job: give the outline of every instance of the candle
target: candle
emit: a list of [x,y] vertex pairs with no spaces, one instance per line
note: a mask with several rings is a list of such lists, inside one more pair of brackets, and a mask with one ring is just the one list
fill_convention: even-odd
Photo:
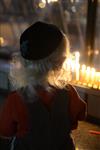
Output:
[[68,70],[71,70],[72,76],[71,82],[74,84],[85,85],[83,86],[91,87],[97,89],[99,89],[100,91],[100,72],[97,72],[95,68],[92,68],[89,66],[84,65],[86,64],[80,65],[79,60],[80,55],[79,52],[74,52],[69,59],[67,57],[67,61],[66,66]]
[[93,88],[97,88],[96,89],[98,88],[99,89],[100,77],[100,72],[96,72],[95,75],[95,82],[93,86]]
[[79,60],[80,55],[79,52],[75,52],[75,67],[76,77],[76,81],[79,81],[79,71],[80,67]]
[[86,71],[86,77],[85,79],[88,85],[89,82],[91,73],[90,75],[90,67],[88,65]]
[[88,84],[89,87],[92,87],[95,81],[95,71],[96,73],[95,68],[91,68],[90,71],[90,82]]
[[80,81],[83,86],[85,84],[85,80],[86,70],[86,65],[83,64],[81,67],[80,74]]

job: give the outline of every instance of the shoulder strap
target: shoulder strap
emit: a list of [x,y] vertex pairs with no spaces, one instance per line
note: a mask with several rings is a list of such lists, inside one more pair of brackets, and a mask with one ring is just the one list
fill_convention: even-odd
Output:
[[61,90],[59,90],[55,98],[55,102],[52,108],[51,115],[51,120],[53,121],[51,121],[53,136],[54,139],[56,139],[56,143],[62,143],[60,142],[65,140],[63,139],[68,136],[69,136],[70,130],[71,132],[70,125],[69,110],[69,100],[70,102],[69,92],[65,89]]

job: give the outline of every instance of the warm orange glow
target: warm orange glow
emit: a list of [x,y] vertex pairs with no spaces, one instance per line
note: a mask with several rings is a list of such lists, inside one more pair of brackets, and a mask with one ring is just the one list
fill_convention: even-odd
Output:
[[96,69],[89,66],[87,66],[84,64],[80,64],[79,61],[79,52],[75,52],[74,55],[74,60],[72,55],[72,60],[71,57],[69,62],[67,62],[67,67],[69,64],[69,68],[71,69],[72,74],[72,78],[71,82],[75,84],[83,85],[84,86],[96,89],[99,89],[100,91],[100,72],[96,71]]
[[3,46],[4,42],[4,38],[2,37],[0,37],[0,46]]
[[99,50],[95,50],[94,53],[95,55],[99,55]]

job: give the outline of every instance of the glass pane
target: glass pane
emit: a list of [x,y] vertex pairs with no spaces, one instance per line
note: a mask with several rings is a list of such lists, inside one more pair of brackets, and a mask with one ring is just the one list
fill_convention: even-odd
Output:
[[[67,34],[71,44],[71,51],[83,51],[84,49],[84,39],[86,22],[87,6],[87,0],[35,0],[33,1],[29,0],[26,1],[25,5],[21,5],[23,4],[23,1],[16,1],[18,0],[11,1],[13,0],[6,1],[8,0],[3,0],[3,3],[0,3],[0,12],[1,16],[0,20],[1,24],[0,37],[1,37],[5,40],[4,41],[3,45],[8,46],[13,46],[13,52],[15,49],[19,49],[19,39],[20,35],[24,30],[24,29],[28,27],[28,25],[36,21],[37,20],[41,20],[56,24],[59,27]],[[29,8],[30,6],[30,10]],[[6,12],[5,10],[6,8]]]
[[84,50],[84,44],[85,30],[86,24],[87,6],[87,0],[83,1],[84,0],[58,0],[42,0],[37,2],[37,0],[35,0],[36,11],[38,15],[38,18],[36,19],[42,20],[56,24],[59,27],[68,35],[71,45],[71,51],[80,51],[80,52]]
[[97,13],[96,28],[96,32],[95,39],[95,45],[94,58],[94,64],[99,72],[100,70],[100,0],[99,0],[98,4]]

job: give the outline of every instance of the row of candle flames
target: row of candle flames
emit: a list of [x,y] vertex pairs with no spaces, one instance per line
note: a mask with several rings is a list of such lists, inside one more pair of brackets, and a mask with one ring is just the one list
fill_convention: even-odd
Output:
[[72,57],[68,59],[67,58],[67,63],[70,69],[71,69],[72,75],[71,83],[87,87],[100,90],[100,72],[96,71],[96,69],[89,66],[84,65],[86,64],[80,65],[79,59],[80,55],[80,54],[79,52],[75,52],[74,55],[74,59],[72,59]]

